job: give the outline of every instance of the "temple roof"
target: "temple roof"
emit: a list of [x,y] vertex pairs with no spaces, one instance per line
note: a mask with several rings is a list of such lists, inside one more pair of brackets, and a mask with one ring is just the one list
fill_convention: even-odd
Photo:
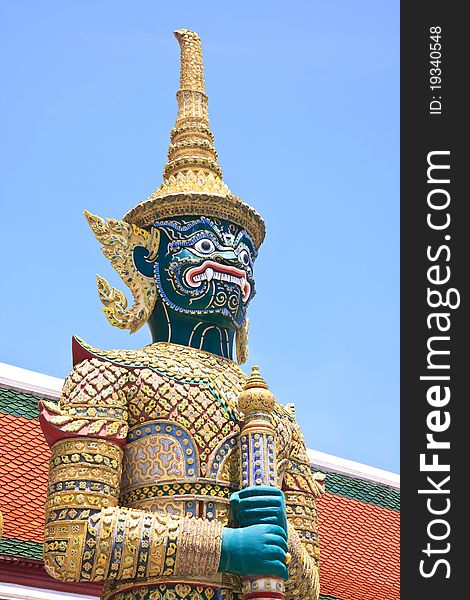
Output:
[[[397,475],[358,463],[320,452],[309,451],[312,469],[326,474],[326,493],[318,502],[318,507],[321,553],[321,598],[343,600],[395,600],[399,598],[399,517],[400,513],[399,480]],[[91,596],[99,596],[100,585],[63,583],[51,579],[45,572],[42,565],[42,553],[44,506],[46,495],[49,449],[42,435],[38,420],[38,400],[42,398],[59,398],[62,383],[60,379],[0,363],[0,429],[1,433],[0,478],[1,483],[0,508],[4,518],[4,532],[0,544],[0,593],[4,582]]]

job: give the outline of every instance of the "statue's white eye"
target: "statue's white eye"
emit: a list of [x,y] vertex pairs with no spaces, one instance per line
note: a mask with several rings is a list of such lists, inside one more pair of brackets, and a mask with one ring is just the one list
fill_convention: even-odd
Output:
[[248,266],[250,265],[250,257],[248,252],[246,251],[248,250],[242,250],[238,255],[239,260],[243,265]]
[[208,255],[213,253],[215,249],[215,245],[214,244],[211,240],[207,238],[203,238],[196,242],[193,247],[195,251],[201,254]]

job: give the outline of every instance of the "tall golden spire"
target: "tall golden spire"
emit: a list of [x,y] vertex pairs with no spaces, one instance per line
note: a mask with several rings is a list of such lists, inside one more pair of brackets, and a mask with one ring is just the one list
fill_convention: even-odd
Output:
[[208,98],[205,93],[203,60],[201,42],[197,33],[187,30],[178,30],[173,32],[181,47],[180,88],[176,95],[178,103],[178,112],[175,126],[171,132],[171,142],[168,154],[168,161],[164,168],[163,177],[167,179],[180,173],[186,173],[190,170],[201,172],[207,175],[211,173],[217,178],[222,178],[222,171],[217,162],[217,154],[213,144],[213,135],[209,128],[208,107]]
[[171,131],[168,159],[163,172],[163,182],[153,194],[130,210],[123,218],[126,222],[147,228],[155,221],[176,217],[199,215],[226,219],[242,227],[250,234],[256,247],[260,247],[265,235],[265,223],[257,212],[239,198],[234,196],[222,180],[222,171],[217,161],[217,153],[214,146],[214,138],[209,126],[208,109],[208,98],[205,93],[204,72],[201,43],[198,34],[190,30],[182,29],[174,32],[181,48],[180,88],[177,93],[178,111],[175,126]]

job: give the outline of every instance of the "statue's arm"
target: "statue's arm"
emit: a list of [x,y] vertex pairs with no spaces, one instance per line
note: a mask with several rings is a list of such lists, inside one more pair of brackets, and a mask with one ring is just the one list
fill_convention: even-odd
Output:
[[127,402],[129,397],[137,392],[138,382],[136,372],[98,359],[90,359],[82,362],[74,369],[65,382],[59,408],[46,402],[41,408],[41,423],[46,437],[51,446],[51,457],[46,515],[44,550],[44,562],[49,575],[67,581],[99,581],[109,579],[136,579],[165,575],[212,575],[218,571],[222,547],[222,526],[216,522],[186,517],[178,519],[154,513],[120,507],[119,499],[122,464],[122,448],[127,434]]
[[288,525],[288,537],[291,560],[288,566],[289,578],[286,584],[286,599],[315,600],[319,597],[319,552],[317,518],[315,498],[323,492],[322,483],[315,478],[311,470],[303,436],[298,425],[294,422],[293,427],[292,447],[283,480],[282,488],[284,492]]

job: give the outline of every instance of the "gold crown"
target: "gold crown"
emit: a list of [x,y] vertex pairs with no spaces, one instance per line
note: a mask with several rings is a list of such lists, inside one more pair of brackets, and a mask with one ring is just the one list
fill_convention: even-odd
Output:
[[209,126],[208,111],[208,98],[205,93],[204,73],[200,38],[195,32],[183,29],[174,32],[181,49],[180,88],[177,93],[178,111],[175,127],[171,131],[168,159],[163,172],[163,182],[153,194],[126,213],[122,220],[140,227],[149,227],[155,220],[163,220],[175,217],[200,215],[225,219],[235,223],[245,229],[252,238],[257,249],[265,238],[265,224],[260,214],[239,198],[233,195],[222,179],[222,171],[217,161],[217,153],[213,144],[214,138]]

